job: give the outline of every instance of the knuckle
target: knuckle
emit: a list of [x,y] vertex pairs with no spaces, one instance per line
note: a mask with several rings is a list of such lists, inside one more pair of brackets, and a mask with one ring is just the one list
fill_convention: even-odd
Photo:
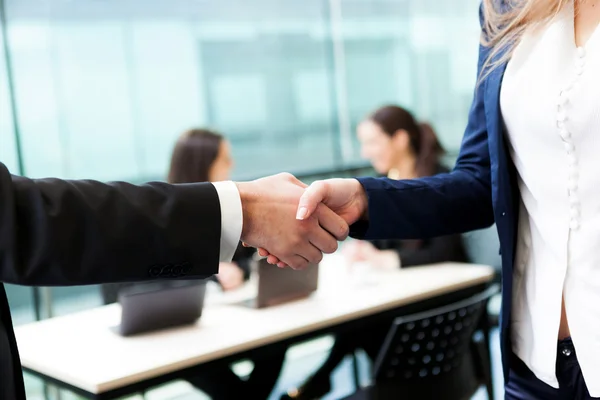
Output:
[[291,242],[293,243],[291,243],[294,248],[301,245],[304,241],[303,235],[297,235],[295,236],[294,236]]
[[323,253],[319,252],[319,253],[315,258],[313,261],[313,263],[317,264],[321,262],[323,259]]
[[328,254],[332,254],[336,252],[337,251],[339,246],[337,241],[335,241],[331,243],[328,249]]
[[299,226],[297,238],[300,242],[303,238],[306,238],[310,233],[312,228],[309,223],[313,221],[303,221],[303,223]]
[[339,238],[340,240],[344,240],[349,236],[350,230],[348,225],[344,225],[340,227],[339,232]]
[[319,191],[323,189],[324,189],[326,184],[324,180],[317,180],[312,183],[311,186],[314,190]]

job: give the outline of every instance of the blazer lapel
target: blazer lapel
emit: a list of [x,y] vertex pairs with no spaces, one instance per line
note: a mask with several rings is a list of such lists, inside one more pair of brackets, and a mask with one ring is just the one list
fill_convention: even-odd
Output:
[[[507,63],[503,63],[495,68],[488,76],[485,81],[485,105],[486,121],[490,151],[492,183],[492,196],[495,208],[498,204],[499,198],[498,190],[501,185],[499,171],[506,167],[506,157],[504,137],[503,132],[504,128],[503,123],[500,106],[500,93],[502,81]],[[500,54],[495,57],[495,60],[502,56]]]

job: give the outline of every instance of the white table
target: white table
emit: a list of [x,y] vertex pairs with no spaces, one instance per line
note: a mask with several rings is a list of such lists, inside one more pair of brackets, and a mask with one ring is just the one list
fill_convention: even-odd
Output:
[[25,369],[92,398],[99,398],[145,381],[207,362],[368,316],[491,281],[494,271],[491,267],[451,263],[394,271],[369,274],[366,284],[357,284],[345,274],[338,257],[333,255],[321,266],[319,290],[310,298],[270,308],[255,310],[230,304],[253,295],[252,285],[237,292],[219,296],[209,295],[202,317],[196,325],[177,328],[126,338],[117,335],[109,328],[118,324],[120,319],[119,305],[110,305],[21,326],[15,330],[22,363]]

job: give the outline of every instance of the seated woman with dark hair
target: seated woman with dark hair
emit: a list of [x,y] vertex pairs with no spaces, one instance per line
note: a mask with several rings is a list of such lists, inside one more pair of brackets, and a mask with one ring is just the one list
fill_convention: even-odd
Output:
[[[233,164],[229,144],[221,134],[203,129],[193,129],[183,133],[177,142],[173,151],[168,176],[168,182],[175,184],[228,181]],[[207,369],[206,373],[188,378],[189,382],[215,399],[226,399],[241,398],[250,394],[255,398],[266,399],[277,381],[285,356],[285,349],[262,355],[258,354],[253,360],[254,368],[248,380],[241,380],[228,366]],[[246,248],[239,244],[231,263],[219,263],[219,272],[214,278],[225,291],[239,288],[250,275],[250,266],[255,250],[251,248]],[[132,284],[113,284],[101,286],[105,304],[117,302],[119,290]]]
[[[397,106],[391,105],[378,109],[358,125],[357,135],[361,145],[362,156],[370,161],[377,173],[393,179],[411,179],[419,177],[428,176],[447,171],[440,163],[440,159],[444,152],[432,127],[428,124],[419,124],[409,111]],[[363,241],[350,241],[342,250],[349,264],[359,263],[368,263],[372,268],[387,269],[396,269],[447,261],[466,262],[467,258],[460,234],[423,240],[385,240],[369,242]],[[281,399],[313,399],[321,397],[329,392],[331,388],[330,375],[343,359],[357,348],[362,348],[372,360],[374,360],[391,325],[391,320],[378,326],[371,326],[366,330],[337,336],[333,347],[328,358],[315,374],[300,387],[292,389]]]

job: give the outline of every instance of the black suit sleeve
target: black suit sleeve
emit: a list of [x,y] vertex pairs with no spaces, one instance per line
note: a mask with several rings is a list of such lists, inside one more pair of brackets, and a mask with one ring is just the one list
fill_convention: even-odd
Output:
[[55,179],[34,180],[10,175],[5,166],[0,163],[0,281],[25,285],[75,285],[147,280],[161,278],[205,278],[218,272],[221,226],[220,206],[217,192],[212,184],[169,185],[161,182],[137,186],[125,183],[104,184],[94,181],[67,181]]

